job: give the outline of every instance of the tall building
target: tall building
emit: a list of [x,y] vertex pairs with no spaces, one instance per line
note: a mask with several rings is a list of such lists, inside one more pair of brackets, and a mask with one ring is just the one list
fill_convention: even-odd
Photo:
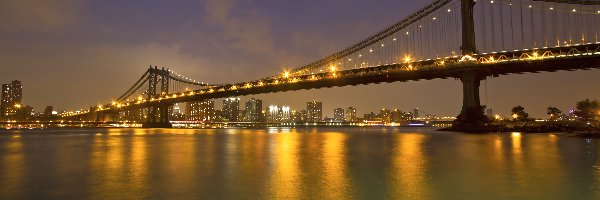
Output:
[[170,108],[171,113],[170,114],[169,119],[173,121],[181,121],[185,120],[185,119],[184,115],[179,106],[180,105],[176,103],[172,108],[171,110]]
[[245,114],[244,121],[251,122],[259,122],[263,121],[262,118],[262,100],[253,98],[246,102],[245,109]]
[[356,122],[357,120],[357,116],[356,109],[352,107],[350,107],[346,110],[345,115],[345,120],[348,122]]
[[338,108],[334,109],[334,121],[339,122],[343,122],[345,119],[344,109],[342,108]]
[[404,113],[401,111],[397,109],[396,109],[391,112],[391,122],[395,122],[397,123],[403,121],[403,119]]
[[387,123],[391,123],[391,111],[387,109],[382,109],[379,114],[382,120],[382,122]]
[[53,114],[53,106],[47,106],[44,111],[43,115],[48,116],[54,115]]
[[291,120],[291,111],[289,106],[283,106],[280,108],[279,117],[279,121],[282,122],[290,122]]
[[307,122],[321,122],[322,120],[322,102],[313,101],[311,102],[307,102]]
[[419,118],[419,108],[415,108],[413,114],[413,118],[415,119]]
[[306,110],[302,110],[300,111],[292,111],[290,115],[291,115],[291,121],[298,123],[302,123],[306,122],[306,118],[307,114]]
[[147,116],[146,117],[146,113],[145,109],[133,109],[131,110],[127,110],[122,112],[120,115],[121,120],[136,121],[145,121]]
[[272,106],[274,105],[268,107],[268,108],[266,120],[269,123],[274,123],[279,122],[279,112],[280,110],[278,106]]
[[223,100],[223,105],[222,114],[224,119],[231,122],[236,122],[240,121],[239,118],[240,109],[239,108],[239,103],[240,99],[238,98],[227,98]]
[[16,120],[21,121],[32,121],[35,115],[35,111],[33,107],[29,105],[24,105],[26,106],[18,106],[17,110],[16,111]]
[[202,121],[211,122],[215,120],[216,112],[215,114],[214,105],[214,101],[206,100],[205,101],[189,102],[187,103],[186,112],[186,116],[187,120],[192,121]]
[[9,84],[2,84],[2,93],[0,103],[0,118],[9,118],[13,117],[17,114],[17,110],[21,107],[22,95],[22,86],[20,81],[16,80]]

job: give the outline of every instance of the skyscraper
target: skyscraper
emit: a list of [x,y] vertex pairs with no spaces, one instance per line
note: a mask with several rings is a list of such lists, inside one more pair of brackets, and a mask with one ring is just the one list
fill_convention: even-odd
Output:
[[307,102],[307,122],[321,122],[322,120],[322,102],[313,101],[311,102]]
[[356,122],[357,120],[357,116],[356,109],[352,107],[350,107],[346,110],[345,115],[345,117],[347,122]]
[[279,121],[282,122],[290,122],[291,120],[291,110],[289,106],[283,106],[280,108],[279,117]]
[[387,109],[382,109],[379,114],[381,118],[384,123],[390,123],[391,121],[391,111]]
[[273,105],[268,107],[267,118],[266,122],[271,123],[279,122],[279,112],[280,110],[278,106],[275,106]]
[[183,113],[181,110],[182,109],[178,106],[180,105],[176,103],[170,110],[170,120],[175,121],[181,121],[185,120]]
[[262,118],[262,100],[253,98],[246,102],[245,109],[245,118],[244,116],[245,121],[252,122],[258,122],[263,121]]
[[21,107],[22,95],[22,86],[20,81],[16,80],[9,84],[2,84],[2,94],[0,104],[0,118],[10,118],[17,114],[17,110]]
[[419,118],[419,108],[415,108],[413,114],[413,118],[415,119]]
[[240,109],[239,108],[239,103],[240,99],[238,98],[227,98],[223,100],[223,105],[222,114],[224,119],[229,121],[232,122],[236,122],[240,121],[239,118]]
[[404,113],[401,111],[397,109],[395,109],[395,110],[391,112],[391,122],[395,122],[397,123],[403,121],[403,119]]
[[187,120],[192,121],[206,121],[211,122],[215,120],[215,118],[214,101],[206,100],[205,101],[189,102],[187,103],[186,112],[186,116]]
[[339,122],[343,122],[345,120],[344,109],[342,108],[338,108],[334,109],[334,121]]

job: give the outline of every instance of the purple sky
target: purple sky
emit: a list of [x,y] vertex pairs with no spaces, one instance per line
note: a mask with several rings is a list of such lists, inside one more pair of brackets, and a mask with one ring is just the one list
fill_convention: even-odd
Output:
[[[57,110],[85,108],[110,101],[121,94],[151,65],[164,66],[201,81],[216,83],[226,83],[263,78],[288,69],[311,62],[360,40],[398,21],[425,5],[429,1],[387,0],[317,0],[287,1],[265,0],[260,1],[210,0],[201,1],[187,0],[160,1],[156,0],[105,0],[101,1],[81,0],[21,0],[0,2],[0,82],[7,83],[15,79],[22,80],[24,89],[24,104],[33,105],[38,112],[48,105],[54,105]],[[385,84],[257,95],[265,104],[290,105],[294,109],[306,109],[305,101],[318,100],[324,102],[324,115],[332,116],[334,107],[356,107],[360,115],[383,108],[409,110],[419,107],[422,113],[455,116],[460,111],[462,95],[460,80],[440,80]],[[576,101],[587,98],[598,98],[600,89],[600,70],[514,75],[490,79],[482,85],[482,103],[486,103],[497,113],[507,115],[513,106],[522,105],[536,117],[545,116],[545,107],[552,105],[564,110],[573,107]],[[242,97],[242,102],[252,97]]]

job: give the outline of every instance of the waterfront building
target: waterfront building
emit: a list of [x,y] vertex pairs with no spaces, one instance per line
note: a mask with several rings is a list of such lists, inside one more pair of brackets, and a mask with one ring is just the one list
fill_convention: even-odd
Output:
[[403,121],[403,117],[404,113],[401,111],[397,109],[396,109],[391,112],[391,122],[393,122],[397,123]]
[[322,102],[313,101],[311,102],[307,102],[307,122],[321,122],[322,120]]
[[391,111],[387,109],[383,109],[381,110],[379,115],[382,120],[382,122],[387,123],[391,123]]
[[133,109],[131,110],[127,110],[120,113],[120,116],[121,120],[134,121],[145,121],[147,116],[146,117],[146,113],[145,109]]
[[20,81],[16,80],[8,84],[2,84],[2,92],[0,102],[0,118],[11,119],[9,118],[14,118],[17,113],[17,109],[21,108],[22,94],[22,86]]
[[245,106],[244,121],[251,122],[262,122],[262,100],[253,98],[246,102]]
[[419,118],[419,108],[416,108],[412,111],[414,111],[413,114],[413,118],[415,119]]
[[345,115],[345,120],[348,122],[356,122],[357,120],[357,116],[356,109],[352,107],[350,107],[346,110]]
[[291,110],[289,106],[282,106],[279,113],[280,115],[280,122],[290,122],[291,120]]
[[344,109],[342,108],[337,108],[335,109],[334,110],[334,121],[337,122],[344,122],[345,120],[345,116]]
[[16,113],[16,120],[19,121],[33,121],[35,115],[35,111],[33,107],[29,105],[24,105],[26,106],[19,105],[21,106],[17,106]]
[[187,102],[186,113],[186,117],[188,121],[200,121],[211,122],[215,120],[216,113],[214,109],[214,101],[208,100],[204,100],[206,101]]
[[52,116],[53,114],[53,106],[47,106],[44,110],[43,114],[41,115],[48,116]]
[[306,122],[306,118],[307,114],[306,110],[302,110],[300,111],[292,111],[290,115],[291,115],[291,121],[298,123],[302,123]]
[[239,103],[240,99],[238,98],[227,98],[223,100],[223,104],[222,115],[224,119],[230,122],[236,122],[240,121],[239,118],[240,109],[239,108]]
[[179,104],[175,104],[171,110],[170,108],[171,113],[169,117],[170,120],[173,121],[181,121],[185,120],[184,114],[179,106]]
[[269,123],[274,123],[279,122],[279,112],[280,110],[278,106],[273,105],[268,107],[267,118],[266,122],[267,121]]
[[364,114],[364,120],[374,120],[378,118],[380,118],[379,115],[372,112],[370,113]]

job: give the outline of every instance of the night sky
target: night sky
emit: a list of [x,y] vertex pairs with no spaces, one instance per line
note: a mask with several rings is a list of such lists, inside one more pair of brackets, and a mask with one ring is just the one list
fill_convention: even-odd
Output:
[[[253,1],[215,0],[196,1],[192,0],[101,0],[0,0],[0,82],[7,83],[15,79],[23,81],[23,103],[34,106],[40,112],[47,105],[53,105],[58,110],[72,110],[106,103],[119,96],[135,82],[149,65],[163,66],[197,80],[213,83],[229,83],[263,78],[311,62],[359,41],[400,20],[428,3],[430,1],[398,0],[312,0],[292,1],[270,0]],[[289,105],[294,109],[305,109],[307,100],[323,101],[324,115],[332,116],[334,107],[356,107],[360,116],[364,113],[385,108],[409,111],[417,107],[421,109],[421,113],[454,116],[459,113],[462,102],[462,90],[460,80],[449,79],[313,90],[254,96],[263,99],[265,107],[272,104]],[[565,110],[574,107],[575,102],[587,98],[600,98],[600,70],[500,76],[483,82],[481,92],[482,104],[487,104],[497,113],[508,115],[512,106],[521,105],[536,117],[545,117],[545,108],[550,105]],[[242,102],[253,96],[242,97]]]

